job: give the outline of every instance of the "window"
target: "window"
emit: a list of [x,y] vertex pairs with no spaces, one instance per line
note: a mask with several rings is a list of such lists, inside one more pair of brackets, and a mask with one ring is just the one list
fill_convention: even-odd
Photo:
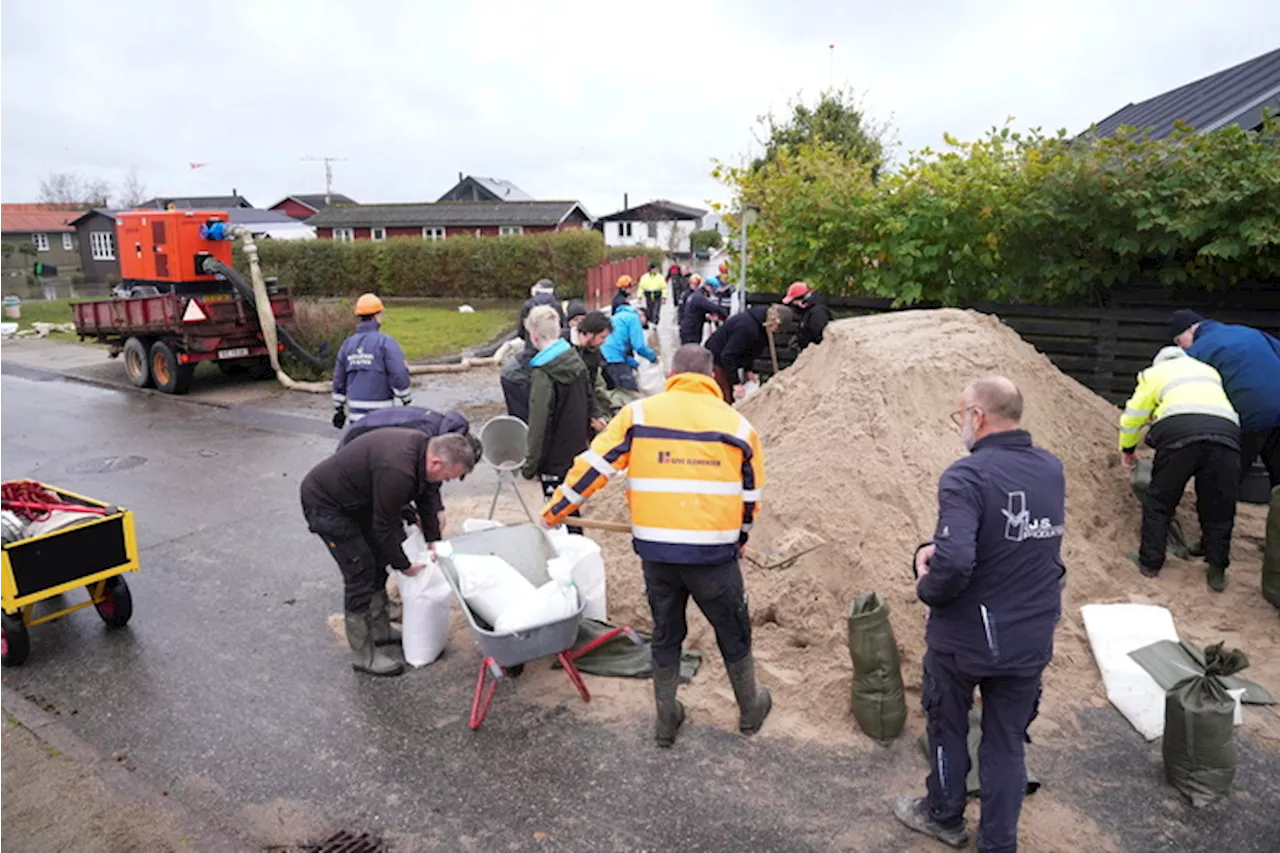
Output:
[[91,256],[94,261],[107,261],[115,259],[114,235],[110,232],[102,232],[96,231],[90,233]]
[[523,233],[523,227],[518,225],[514,226],[499,226],[499,236],[508,236],[519,235]]
[[422,227],[422,236],[424,240],[428,240],[435,241],[444,239],[446,234],[445,228],[441,227]]
[[72,251],[74,247],[72,235],[69,233],[62,233],[62,246],[65,251]]
[[647,236],[651,239],[657,239],[658,235],[658,223],[654,222],[649,222],[647,225]]
[[48,251],[50,247],[47,234],[42,232],[32,233],[32,239],[35,245],[36,251]]
[[387,240],[386,229],[383,227],[371,227],[371,239],[378,242]]
[[333,240],[341,242],[352,242],[354,239],[354,233],[352,228],[333,228]]
[[633,232],[632,229],[633,223],[629,222],[618,222],[617,224],[619,237],[631,237]]

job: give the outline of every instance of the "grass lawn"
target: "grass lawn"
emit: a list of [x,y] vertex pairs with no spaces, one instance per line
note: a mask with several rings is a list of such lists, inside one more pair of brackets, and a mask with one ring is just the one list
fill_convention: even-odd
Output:
[[383,320],[382,331],[396,338],[409,361],[436,356],[454,354],[490,341],[502,333],[514,327],[519,315],[519,306],[484,308],[477,308],[474,313],[458,313],[457,308],[434,304],[394,302],[387,304]]
[[21,317],[19,321],[20,329],[31,329],[34,322],[66,323],[74,321],[70,306],[73,300],[67,299],[51,301],[37,300],[23,301],[21,305]]

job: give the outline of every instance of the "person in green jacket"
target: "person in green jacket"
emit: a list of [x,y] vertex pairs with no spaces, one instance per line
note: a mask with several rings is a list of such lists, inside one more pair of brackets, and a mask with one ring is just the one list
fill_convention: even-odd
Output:
[[[532,310],[526,322],[530,341],[539,351],[531,361],[527,454],[521,473],[527,479],[539,478],[545,496],[549,497],[563,481],[577,456],[587,450],[593,437],[592,422],[594,390],[588,369],[579,353],[561,335],[559,316],[550,306],[538,306]],[[570,526],[568,532],[581,534],[583,530]]]

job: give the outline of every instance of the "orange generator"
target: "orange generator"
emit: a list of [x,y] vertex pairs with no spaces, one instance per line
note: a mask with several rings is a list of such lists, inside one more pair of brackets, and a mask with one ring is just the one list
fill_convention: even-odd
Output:
[[[117,213],[116,221],[122,283],[126,285],[154,285],[161,291],[188,292],[227,290],[228,284],[214,275],[203,273],[203,259],[212,257],[230,266],[232,262],[232,241],[226,212],[182,210],[133,210]],[[202,285],[206,286],[178,288],[178,285]]]

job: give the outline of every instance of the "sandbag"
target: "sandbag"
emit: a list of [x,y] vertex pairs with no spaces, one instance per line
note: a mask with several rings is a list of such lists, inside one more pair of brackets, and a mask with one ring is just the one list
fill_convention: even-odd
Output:
[[1280,485],[1272,489],[1270,506],[1267,518],[1261,583],[1262,593],[1265,599],[1276,607],[1280,609]]
[[[1137,467],[1131,472],[1130,481],[1131,489],[1140,504],[1150,484],[1153,470],[1153,460],[1145,458],[1137,460]],[[1166,551],[1181,559],[1190,559],[1191,555],[1185,535],[1177,518],[1171,518],[1166,539]]]
[[500,634],[511,634],[525,631],[564,620],[573,616],[578,610],[578,594],[575,586],[571,583],[566,584],[553,580],[535,589],[532,593],[513,606],[502,612],[493,623],[494,632]]
[[497,556],[454,553],[450,558],[457,571],[459,591],[473,613],[492,626],[502,613],[518,605],[534,593],[534,585],[503,559]]
[[1166,779],[1197,808],[1206,806],[1229,794],[1233,783],[1237,762],[1234,721],[1236,703],[1219,678],[1247,668],[1248,660],[1242,651],[1225,652],[1221,643],[1205,648],[1205,674],[1193,676],[1178,682],[1166,695],[1164,735],[1162,749]]
[[[605,621],[607,617],[606,572],[600,545],[587,537],[554,529],[547,532],[557,556],[550,562],[567,566],[573,581],[585,603],[584,618]],[[549,566],[548,572],[554,575],[555,571]]]
[[877,592],[859,594],[853,601],[848,618],[848,644],[854,671],[851,695],[851,708],[856,721],[864,733],[882,743],[888,742],[902,733],[907,712],[898,650],[889,617],[889,606]]
[[666,378],[663,373],[660,363],[644,361],[637,371],[637,384],[640,391],[644,396],[652,396],[662,392],[665,387]]
[[402,605],[402,647],[405,661],[415,667],[425,666],[439,658],[446,645],[450,627],[451,591],[436,558],[430,551],[421,531],[414,525],[406,525],[407,536],[401,547],[410,562],[422,564],[426,567],[412,577],[396,571],[395,579]]

